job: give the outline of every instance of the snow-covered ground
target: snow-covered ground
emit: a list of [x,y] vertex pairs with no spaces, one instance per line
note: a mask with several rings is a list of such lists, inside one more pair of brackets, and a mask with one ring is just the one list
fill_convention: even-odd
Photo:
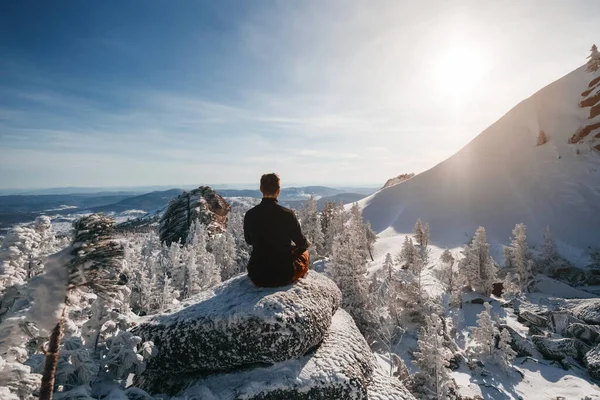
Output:
[[[592,148],[595,139],[590,134],[583,143],[571,144],[567,142],[580,127],[600,121],[600,116],[591,121],[587,119],[590,110],[577,106],[582,94],[595,74],[586,73],[585,68],[581,67],[541,90],[515,107],[456,154],[431,169],[405,181],[381,190],[359,202],[365,218],[370,221],[374,230],[387,240],[411,231],[417,217],[430,223],[432,243],[440,247],[454,248],[463,244],[472,236],[478,226],[485,226],[493,255],[497,262],[502,262],[502,244],[506,244],[515,224],[524,222],[527,226],[530,244],[540,247],[545,226],[551,225],[560,253],[579,266],[589,264],[590,249],[600,248],[600,152]],[[550,140],[546,143],[537,147],[537,136],[542,129]]]

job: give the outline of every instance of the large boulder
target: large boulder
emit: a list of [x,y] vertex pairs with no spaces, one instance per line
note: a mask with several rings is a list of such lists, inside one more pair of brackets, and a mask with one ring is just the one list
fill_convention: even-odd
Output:
[[231,370],[240,367],[258,364],[270,364],[300,357],[321,342],[341,301],[341,294],[335,283],[321,274],[311,271],[306,276],[294,284],[279,288],[268,289],[255,287],[245,275],[233,278],[209,290],[189,299],[176,310],[149,318],[132,331],[146,341],[154,341],[159,354],[151,359],[140,381],[150,381],[172,375],[191,374]]
[[554,311],[549,313],[548,320],[548,326],[551,331],[560,335],[563,336],[565,335],[569,326],[573,324],[581,323],[584,322],[580,320],[571,315],[570,313],[562,311]]
[[546,327],[548,322],[546,317],[539,315],[528,310],[524,310],[519,312],[518,316],[520,320],[528,323],[535,326],[542,327]]
[[585,359],[588,371],[591,377],[595,379],[600,380],[600,344],[586,354]]
[[600,325],[600,299],[596,298],[597,299],[573,300],[569,301],[568,305],[570,306],[569,311],[577,318],[583,321],[588,324],[595,325]]
[[[374,377],[375,360],[365,340],[359,331],[350,315],[340,309],[334,315],[331,326],[321,345],[314,351],[304,356],[267,367],[263,367],[232,373],[213,375],[196,380],[178,395],[177,399],[230,400],[278,400],[283,399],[310,400],[351,399],[355,400],[380,399],[377,395],[370,396],[369,386]],[[391,396],[382,398],[402,400],[413,398],[399,382],[394,385],[377,376],[374,388],[375,392],[388,391]]]
[[208,186],[202,186],[189,192],[184,192],[170,202],[159,223],[159,236],[161,241],[169,245],[173,242],[184,242],[187,238],[190,227],[196,220],[207,225],[212,232],[222,232],[226,227],[228,214],[230,210],[229,204],[218,193]]
[[569,338],[549,338],[542,336],[532,336],[532,340],[535,346],[546,359],[560,361],[568,357],[570,357],[581,363],[584,363],[585,355],[591,348],[583,342],[577,339]]
[[589,324],[574,323],[569,326],[566,330],[566,335],[569,337],[575,338],[583,341],[590,345],[594,345],[600,343],[600,326],[588,325]]

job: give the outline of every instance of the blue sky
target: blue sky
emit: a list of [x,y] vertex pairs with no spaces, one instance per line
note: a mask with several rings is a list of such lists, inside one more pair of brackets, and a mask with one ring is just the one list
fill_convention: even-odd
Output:
[[422,172],[451,155],[524,98],[584,63],[592,42],[599,41],[596,18],[600,13],[600,2],[544,0],[490,2],[444,1],[301,1],[62,1],[57,2],[3,1],[0,5],[0,188],[29,188],[71,186],[130,186],[257,182],[261,173],[277,171],[285,184],[353,184],[382,183],[389,177],[406,172]]

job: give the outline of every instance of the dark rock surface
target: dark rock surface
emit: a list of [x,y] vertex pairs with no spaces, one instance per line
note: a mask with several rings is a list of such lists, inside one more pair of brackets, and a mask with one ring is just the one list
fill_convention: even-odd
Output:
[[269,367],[259,368],[238,372],[210,376],[196,381],[178,396],[189,399],[269,400],[292,399],[296,400],[365,399],[391,399],[404,400],[413,399],[400,382],[395,383],[374,375],[375,360],[366,342],[360,333],[351,317],[344,310],[338,310],[333,318],[331,326],[321,345],[313,352],[299,358],[275,364]]
[[518,317],[532,325],[534,325],[540,327],[546,327],[548,323],[548,322],[547,318],[540,315],[534,313],[528,310],[524,310],[520,312],[519,313]]
[[587,366],[588,371],[591,377],[595,379],[600,380],[600,344],[587,353],[585,357],[585,361]]
[[159,223],[159,236],[161,241],[169,245],[173,242],[179,241],[184,242],[187,238],[190,227],[194,221],[198,220],[208,226],[214,232],[221,232],[226,228],[227,218],[230,208],[229,204],[218,193],[208,186],[202,186],[189,192],[184,192],[174,199],[170,201],[168,206]]
[[581,340],[590,345],[594,345],[600,343],[600,326],[588,325],[589,324],[574,323],[569,326],[566,330],[566,336],[574,338]]
[[570,310],[575,317],[583,321],[588,324],[595,325],[600,325],[600,299],[586,299],[584,300],[572,301],[568,303],[571,305]]
[[583,363],[586,354],[591,348],[583,342],[577,339],[569,338],[562,338],[558,339],[554,338],[548,338],[541,336],[532,336],[532,340],[535,346],[546,359],[560,361],[568,357],[572,358],[579,362]]
[[245,275],[234,278],[194,297],[189,299],[173,312],[152,317],[132,330],[145,341],[152,340],[158,349],[158,355],[150,360],[147,368],[140,380],[142,388],[148,388],[147,383],[171,375],[225,371],[244,366],[271,364],[299,357],[320,343],[328,330],[333,316],[341,301],[341,294],[335,283],[323,275],[310,271],[307,276],[293,285],[272,289],[256,288]]

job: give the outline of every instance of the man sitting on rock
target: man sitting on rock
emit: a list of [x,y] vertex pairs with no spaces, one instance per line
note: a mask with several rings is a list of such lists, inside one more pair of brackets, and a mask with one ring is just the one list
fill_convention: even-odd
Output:
[[[276,287],[290,284],[305,276],[308,270],[309,258],[307,250],[310,244],[301,231],[299,223],[293,211],[278,204],[277,199],[280,193],[280,179],[276,173],[262,175],[260,182],[260,190],[263,195],[261,203],[246,212],[244,219],[244,234],[246,242],[252,246],[252,252],[247,268],[249,277],[255,285],[262,287]],[[295,245],[291,244],[292,240]]]

